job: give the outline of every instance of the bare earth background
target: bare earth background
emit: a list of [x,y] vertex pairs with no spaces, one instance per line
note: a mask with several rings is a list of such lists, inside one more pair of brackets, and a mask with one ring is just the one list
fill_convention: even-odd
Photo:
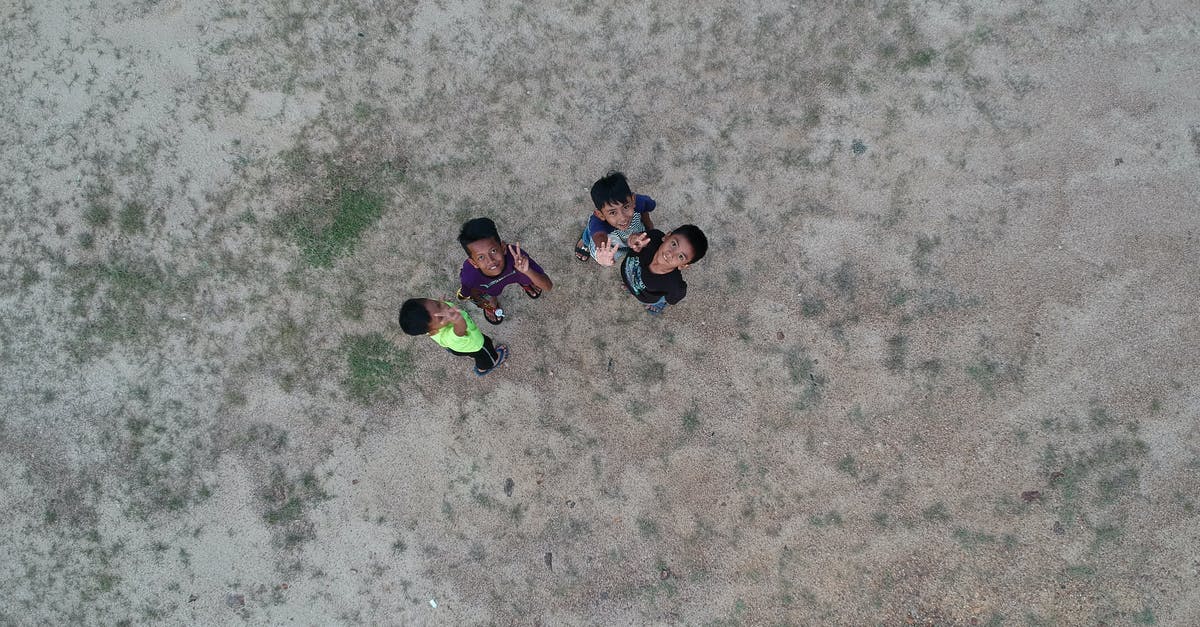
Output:
[[[1193,2],[661,2],[644,6],[587,2],[219,1],[9,2],[0,7],[0,248],[0,395],[0,623],[599,624],[1200,624],[1200,328],[1195,311],[1200,291],[1200,7]],[[393,318],[403,298],[452,293],[463,256],[453,237],[464,218],[489,215],[547,269],[557,287],[537,302],[509,294],[510,322],[485,330],[513,347],[509,366],[481,381],[426,339],[402,336]],[[637,191],[657,198],[656,225],[700,224],[712,237],[710,256],[688,271],[689,298],[656,320],[615,287],[615,272],[574,262],[569,251],[587,214],[587,185],[610,168],[623,168]]]

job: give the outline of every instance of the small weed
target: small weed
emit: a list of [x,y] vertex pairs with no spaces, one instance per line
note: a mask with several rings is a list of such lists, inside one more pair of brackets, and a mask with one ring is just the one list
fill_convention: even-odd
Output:
[[995,536],[981,532],[972,531],[962,527],[958,527],[953,531],[952,536],[963,548],[972,549],[984,544],[993,544],[997,541]]
[[941,244],[941,240],[939,236],[929,236],[922,234],[917,236],[916,247],[911,257],[912,264],[919,274],[928,274],[932,267],[932,262],[930,258],[934,250]]
[[682,425],[685,432],[689,434],[694,433],[701,423],[700,414],[699,410],[694,406],[682,415]]
[[1113,524],[1105,524],[1098,527],[1094,530],[1095,536],[1093,543],[1093,550],[1105,543],[1117,543],[1123,537],[1124,533],[1123,529]]
[[1106,428],[1113,424],[1115,420],[1104,407],[1094,405],[1089,410],[1088,417],[1093,429],[1098,430]]
[[800,309],[803,317],[808,318],[817,317],[826,311],[826,304],[821,298],[814,296],[804,296],[801,300],[801,305]]
[[926,508],[922,512],[922,517],[925,521],[943,523],[949,521],[951,517],[945,503],[938,502]]
[[122,233],[129,235],[143,233],[146,231],[146,218],[148,210],[142,203],[133,202],[125,205],[118,214],[117,219],[118,226]]
[[831,511],[823,515],[814,515],[809,517],[809,522],[812,526],[820,528],[830,526],[841,527],[844,521],[840,513],[836,511]]
[[1132,615],[1132,619],[1135,624],[1144,625],[1153,625],[1157,624],[1157,620],[1153,612],[1150,608],[1147,607]]
[[27,288],[35,284],[40,281],[42,277],[38,271],[31,267],[25,267],[19,279],[19,284],[21,288]]
[[898,373],[904,371],[907,351],[908,340],[906,336],[900,335],[894,335],[887,340],[887,354],[884,363],[889,372]]
[[107,226],[111,221],[112,215],[112,211],[109,206],[102,204],[92,204],[84,211],[83,216],[84,221],[89,227],[98,228]]
[[659,529],[657,524],[652,520],[641,517],[636,518],[636,524],[640,535],[645,538],[659,537]]
[[932,48],[927,47],[911,52],[908,57],[902,60],[897,64],[897,68],[902,71],[906,71],[914,69],[921,69],[929,67],[937,56],[937,51]]
[[859,473],[858,462],[851,454],[847,453],[844,457],[839,460],[836,467],[840,471],[856,479],[859,478]]
[[666,379],[666,364],[664,363],[652,360],[644,360],[636,368],[636,376],[647,384],[660,383]]

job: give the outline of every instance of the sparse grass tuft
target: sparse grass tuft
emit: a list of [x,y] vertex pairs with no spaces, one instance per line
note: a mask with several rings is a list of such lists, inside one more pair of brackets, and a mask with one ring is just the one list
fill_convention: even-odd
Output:
[[848,453],[838,461],[837,466],[838,470],[856,479],[859,477],[858,461],[850,454]]
[[932,522],[948,522],[951,518],[948,510],[945,504],[941,502],[938,502],[926,508],[922,512],[922,518],[927,521]]
[[905,71],[916,69],[921,69],[929,67],[937,56],[937,51],[932,48],[927,47],[913,51],[905,58],[897,64],[898,69]]
[[331,267],[335,259],[351,251],[363,233],[378,220],[383,211],[383,197],[365,189],[343,189],[338,192],[335,200],[326,205],[313,207],[303,215],[311,219],[299,221],[294,228],[293,235],[301,249],[301,253],[306,262],[316,267]]
[[146,216],[148,211],[146,207],[140,203],[132,202],[125,205],[118,214],[117,221],[118,226],[122,233],[129,235],[143,233],[146,231]]
[[112,210],[108,205],[96,203],[91,205],[84,211],[83,216],[84,221],[89,227],[96,228],[105,227],[111,222],[112,214]]
[[889,372],[895,373],[899,373],[904,370],[907,351],[908,338],[903,335],[894,335],[887,340],[887,354],[884,363]]
[[361,403],[367,403],[387,395],[388,391],[393,389],[396,383],[410,374],[412,369],[411,358],[408,352],[397,349],[389,340],[378,332],[365,335],[354,335],[345,337],[342,345],[347,357],[348,376],[342,383],[351,399]]

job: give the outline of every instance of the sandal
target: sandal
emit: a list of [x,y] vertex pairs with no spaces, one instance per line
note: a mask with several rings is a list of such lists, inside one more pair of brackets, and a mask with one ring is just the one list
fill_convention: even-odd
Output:
[[652,315],[657,315],[661,314],[667,305],[666,303],[660,304],[655,303],[653,304],[646,304],[645,308],[648,313]]
[[520,285],[526,294],[530,299],[535,299],[539,298],[542,293],[541,289],[531,284],[532,285]]
[[496,308],[481,308],[484,314],[485,319],[489,324],[498,325],[504,322],[503,310]]
[[494,364],[491,368],[484,370],[480,370],[477,366],[473,368],[474,374],[478,377],[483,377],[502,364],[506,359],[508,352],[507,346],[504,343],[496,347],[496,352],[498,356]]
[[585,263],[589,261],[591,257],[590,251],[583,245],[582,239],[577,242],[574,252],[576,259],[581,262]]

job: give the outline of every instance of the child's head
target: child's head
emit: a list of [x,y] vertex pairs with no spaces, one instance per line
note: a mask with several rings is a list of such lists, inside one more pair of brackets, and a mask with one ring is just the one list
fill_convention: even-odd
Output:
[[595,206],[594,215],[616,229],[621,230],[627,228],[632,220],[635,204],[635,198],[624,175],[620,172],[612,171],[594,183],[591,189],[591,197]]
[[665,235],[662,244],[656,254],[660,256],[662,261],[673,269],[678,268],[685,268],[703,258],[707,252],[708,244],[706,235],[696,226],[688,224],[678,227]]
[[443,302],[425,298],[410,298],[403,303],[399,311],[398,321],[403,331],[408,335],[417,336],[436,332],[446,324],[446,318],[451,307]]
[[488,218],[475,218],[464,223],[459,233],[458,240],[467,254],[469,262],[487,276],[491,277],[498,276],[505,268],[505,251],[494,222]]

